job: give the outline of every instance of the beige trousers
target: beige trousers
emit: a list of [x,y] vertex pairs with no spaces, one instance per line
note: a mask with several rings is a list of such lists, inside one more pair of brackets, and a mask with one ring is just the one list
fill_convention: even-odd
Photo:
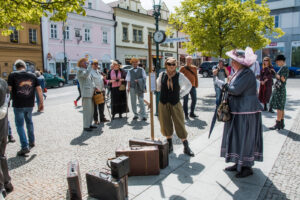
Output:
[[160,125],[161,127],[161,133],[165,136],[172,136],[174,131],[173,127],[173,123],[174,125],[177,136],[181,139],[186,139],[188,134],[185,128],[183,110],[182,105],[179,101],[176,105],[169,104],[171,103],[163,104],[160,101],[158,107]]

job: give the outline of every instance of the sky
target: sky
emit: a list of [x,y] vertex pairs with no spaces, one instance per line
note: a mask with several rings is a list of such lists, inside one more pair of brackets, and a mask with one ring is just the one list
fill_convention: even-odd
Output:
[[[174,8],[175,6],[179,6],[181,0],[161,0],[165,2],[170,11],[170,12],[174,12]],[[147,10],[152,8],[153,4],[153,0],[140,0],[143,7],[144,8]],[[116,0],[102,0],[106,3],[109,3],[114,1]]]

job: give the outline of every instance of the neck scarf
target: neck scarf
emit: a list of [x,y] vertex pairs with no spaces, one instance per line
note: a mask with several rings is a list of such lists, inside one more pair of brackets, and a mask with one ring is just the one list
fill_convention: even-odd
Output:
[[171,89],[173,92],[173,84],[172,79],[175,75],[176,73],[176,69],[174,72],[170,72],[166,71],[168,72],[166,73],[168,77],[167,84],[168,89]]
[[[121,71],[117,70],[112,70],[110,76],[111,74],[111,80],[121,79]],[[119,82],[113,82],[112,85],[113,89],[115,87],[119,87],[121,85],[121,81],[117,81]]]

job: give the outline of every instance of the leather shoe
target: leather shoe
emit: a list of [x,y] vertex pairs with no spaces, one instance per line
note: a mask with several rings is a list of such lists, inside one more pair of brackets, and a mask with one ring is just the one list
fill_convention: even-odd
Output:
[[12,184],[10,183],[12,182],[9,182],[5,184],[5,187],[6,193],[11,193],[12,192],[14,188]]
[[185,119],[188,120],[189,120],[189,116],[187,115],[185,115]]
[[199,117],[193,113],[192,114],[191,112],[190,117],[195,118]]
[[195,156],[193,152],[190,148],[188,144],[188,142],[186,139],[184,142],[183,140],[184,150],[184,154],[188,155],[189,156],[194,157]]
[[84,128],[84,131],[88,131],[89,132],[94,130],[91,128]]
[[95,129],[97,128],[97,126],[91,125],[90,128]]
[[142,118],[143,121],[147,121],[147,118],[145,117]]
[[101,119],[100,122],[105,123],[105,122],[109,122],[111,120],[106,119],[105,117],[102,121]]
[[134,116],[133,119],[133,120],[137,120],[138,118],[138,116]]
[[253,171],[251,167],[242,167],[242,168],[241,172],[239,172],[234,176],[237,178],[243,178],[247,177],[251,175],[253,175]]
[[9,134],[8,138],[8,142],[13,143],[16,141],[11,134],[10,136]]
[[17,153],[18,156],[26,156],[26,154],[27,154],[31,151],[27,148],[23,148],[25,149],[22,149],[19,151]]
[[234,165],[229,167],[227,167],[226,166],[225,171],[237,171],[237,164]]

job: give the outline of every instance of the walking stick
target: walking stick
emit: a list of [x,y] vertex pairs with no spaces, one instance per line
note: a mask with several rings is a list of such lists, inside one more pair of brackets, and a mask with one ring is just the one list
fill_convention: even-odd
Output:
[[109,114],[110,120],[111,122],[112,120],[112,119],[110,111],[108,106],[106,102],[106,99],[104,102],[107,108]]
[[128,105],[128,101],[129,91],[127,89],[126,102],[126,119],[128,119],[127,114],[128,110],[129,112]]

